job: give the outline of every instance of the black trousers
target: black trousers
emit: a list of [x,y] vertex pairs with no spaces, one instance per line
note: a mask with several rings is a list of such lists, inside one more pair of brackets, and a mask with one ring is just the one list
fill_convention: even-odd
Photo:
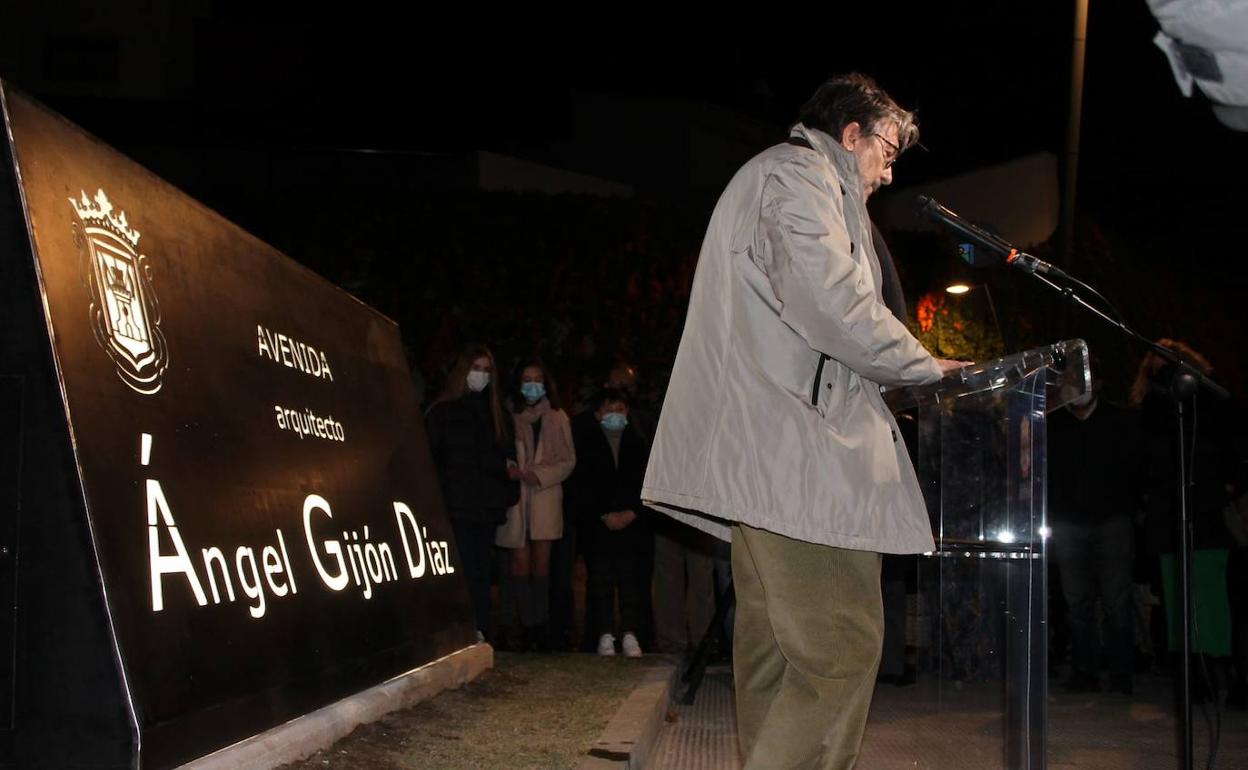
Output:
[[488,631],[491,611],[490,602],[490,591],[495,532],[498,526],[494,524],[481,524],[452,520],[452,527],[473,606],[476,628],[484,634]]
[[640,635],[646,626],[643,622],[642,612],[644,605],[642,594],[642,576],[645,566],[646,555],[642,553],[621,552],[612,549],[597,552],[590,561],[592,595],[591,600],[594,606],[593,618],[597,625],[597,634],[613,633],[614,601],[618,592],[622,626],[620,630]]

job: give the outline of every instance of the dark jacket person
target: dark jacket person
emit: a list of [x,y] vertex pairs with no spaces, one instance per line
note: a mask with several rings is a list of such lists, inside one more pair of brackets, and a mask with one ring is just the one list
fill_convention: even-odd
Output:
[[637,657],[642,653],[636,636],[643,626],[643,592],[649,584],[649,575],[645,575],[651,530],[639,496],[649,453],[640,433],[628,426],[628,400],[624,392],[607,390],[596,400],[594,421],[578,420],[574,437],[579,462],[568,482],[570,504],[588,538],[592,611],[591,615],[598,627],[587,630],[599,634],[598,652],[602,655],[615,655],[614,606],[618,594],[622,627],[621,649],[626,656]]
[[426,425],[433,461],[439,477],[447,513],[452,525],[473,603],[478,633],[483,639],[490,619],[490,579],[495,529],[505,518],[506,510],[519,499],[519,482],[508,479],[508,464],[515,464],[515,444],[511,432],[512,420],[504,412],[496,389],[491,382],[494,368],[493,354],[484,346],[472,345],[459,355],[449,374],[443,392],[426,414]]

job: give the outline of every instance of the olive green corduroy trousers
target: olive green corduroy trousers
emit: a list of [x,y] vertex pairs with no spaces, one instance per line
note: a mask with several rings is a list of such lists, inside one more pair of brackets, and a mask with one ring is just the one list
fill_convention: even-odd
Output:
[[881,652],[884,626],[880,582],[881,557],[878,553],[837,548],[800,541],[739,524],[732,531],[732,569],[737,603],[733,647],[739,745],[746,770],[849,769],[855,764],[866,722]]

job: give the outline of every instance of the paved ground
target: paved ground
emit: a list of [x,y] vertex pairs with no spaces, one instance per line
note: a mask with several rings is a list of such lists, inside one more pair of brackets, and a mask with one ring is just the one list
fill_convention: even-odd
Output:
[[[1056,689],[1050,700],[1049,768],[1056,770],[1167,770],[1177,767],[1174,716],[1170,707],[1170,680],[1153,676],[1138,677],[1135,698],[1107,694],[1071,695]],[[986,693],[969,692],[945,699],[946,713],[934,717],[931,706],[933,692],[917,686],[902,688],[882,684],[877,690],[858,768],[873,770],[925,768],[967,770],[1002,767],[999,721],[984,706]],[[648,770],[732,770],[741,766],[737,757],[730,673],[726,667],[711,668],[693,706],[674,704],[647,766]],[[1222,713],[1222,733],[1215,766],[1221,770],[1248,770],[1248,713]],[[1196,767],[1204,768],[1209,755],[1209,722],[1196,713]]]

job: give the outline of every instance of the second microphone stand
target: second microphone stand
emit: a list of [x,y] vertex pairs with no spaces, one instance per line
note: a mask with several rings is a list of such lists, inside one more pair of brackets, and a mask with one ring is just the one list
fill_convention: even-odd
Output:
[[[1176,406],[1179,446],[1178,460],[1179,510],[1178,520],[1180,609],[1181,623],[1180,704],[1182,731],[1181,767],[1185,770],[1192,770],[1194,760],[1191,685],[1192,609],[1192,581],[1191,576],[1192,530],[1189,518],[1189,485],[1184,423],[1184,402],[1202,387],[1221,398],[1229,399],[1229,392],[1172,350],[1148,339],[1131,328],[1119,317],[1113,317],[1078,296],[1072,287],[1059,285],[1023,261],[1020,267],[1067,300],[1093,313],[1177,367],[1172,393]],[[1095,289],[1062,272],[1062,277],[1086,289],[1103,302],[1118,316],[1117,312]],[[1019,254],[1035,264],[1035,259],[1029,255]]]

